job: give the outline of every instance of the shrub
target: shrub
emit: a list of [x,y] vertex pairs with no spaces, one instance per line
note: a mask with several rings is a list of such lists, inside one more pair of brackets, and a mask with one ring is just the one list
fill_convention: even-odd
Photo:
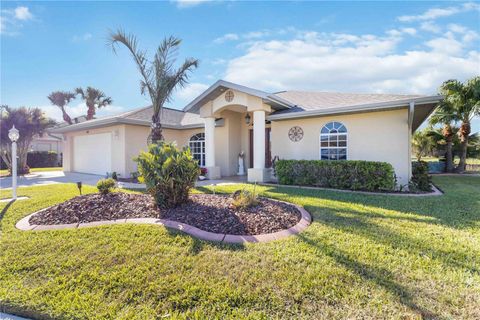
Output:
[[31,152],[28,152],[27,157],[27,165],[31,168],[55,167],[59,166],[58,155],[56,152],[50,151],[35,151]]
[[206,176],[208,172],[207,168],[203,167],[199,169],[201,170],[201,171],[200,175],[205,176]]
[[159,142],[161,143],[149,145],[149,152],[142,152],[135,160],[138,165],[138,170],[140,175],[139,181],[145,183],[148,191],[153,197],[158,207],[168,208],[176,206],[188,200],[189,191],[193,187],[200,173],[200,169],[197,162],[192,156],[188,148],[180,150],[172,143]]
[[232,205],[237,209],[244,209],[258,205],[258,201],[255,190],[256,186],[255,185],[253,193],[244,189],[235,191],[232,195],[233,200]]
[[386,190],[393,190],[395,187],[395,175],[393,167],[388,163],[383,162],[361,161],[352,161],[348,160],[344,161],[306,160],[278,160],[276,163],[276,173],[280,183],[288,185],[302,185],[344,189],[373,191]]
[[97,188],[101,194],[105,194],[104,195],[109,193],[114,189],[116,185],[116,181],[114,179],[110,178],[105,178],[107,179],[102,179],[97,182]]
[[412,178],[410,184],[410,190],[413,191],[417,190],[426,191],[432,191],[431,184],[431,176],[427,173],[429,173],[429,164],[424,161],[412,162]]

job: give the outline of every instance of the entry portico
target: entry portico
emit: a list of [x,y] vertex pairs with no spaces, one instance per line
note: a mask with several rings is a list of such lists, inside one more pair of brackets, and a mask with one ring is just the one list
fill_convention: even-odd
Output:
[[[245,155],[246,165],[248,169],[248,182],[263,182],[269,179],[271,162],[270,135],[270,126],[266,121],[267,115],[274,111],[286,109],[292,107],[287,101],[258,90],[256,90],[220,80],[184,108],[184,112],[198,112],[205,123],[205,163],[209,179],[216,179],[226,175],[234,175],[237,171],[238,156],[242,151]],[[216,119],[224,119],[224,125],[220,128],[216,127]],[[219,165],[219,161],[227,166]]]

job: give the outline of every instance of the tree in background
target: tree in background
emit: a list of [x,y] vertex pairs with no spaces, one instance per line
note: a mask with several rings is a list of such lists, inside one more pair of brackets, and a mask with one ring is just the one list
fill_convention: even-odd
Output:
[[187,83],[190,72],[194,69],[198,67],[198,59],[187,58],[179,68],[175,68],[176,57],[181,41],[181,40],[172,36],[164,39],[157,49],[152,61],[146,58],[146,52],[137,48],[138,42],[135,36],[126,34],[123,30],[119,30],[115,33],[112,33],[109,38],[110,44],[115,54],[117,49],[117,44],[123,44],[130,52],[138,68],[142,78],[141,83],[141,93],[149,95],[152,102],[153,110],[150,139],[154,144],[163,140],[161,124],[161,112],[165,103],[170,101],[172,93],[176,87],[184,87]]
[[80,95],[85,102],[88,107],[86,120],[92,120],[94,117],[97,109],[108,106],[112,103],[112,98],[108,97],[101,91],[97,89],[91,87],[87,87],[84,91],[82,88],[76,88],[75,90],[76,94]]
[[435,125],[439,124],[443,125],[442,131],[442,135],[445,141],[446,148],[445,152],[446,164],[445,168],[446,172],[453,172],[453,155],[452,150],[454,134],[455,134],[455,129],[454,125],[457,119],[455,114],[453,105],[447,100],[443,100],[439,105],[435,111],[435,113],[431,116],[429,121],[431,125]]
[[425,156],[429,155],[434,147],[434,142],[429,133],[431,130],[431,128],[425,128],[424,130],[418,131],[415,132],[412,138],[412,143],[414,151],[416,155],[417,161],[421,161],[421,158]]
[[56,91],[51,93],[48,97],[48,98],[53,105],[57,106],[61,109],[63,118],[64,121],[70,125],[72,124],[72,120],[70,116],[66,113],[65,107],[69,102],[75,98],[75,94],[71,92],[60,91]]
[[8,132],[14,124],[19,131],[20,137],[17,142],[18,166],[18,173],[23,174],[28,173],[29,169],[27,165],[27,155],[29,148],[34,136],[38,134],[43,134],[47,128],[54,126],[56,124],[54,120],[46,118],[43,113],[39,108],[27,108],[23,107],[17,108],[11,108],[7,106],[1,106],[2,110],[0,116],[0,138],[1,156],[11,172],[12,157],[11,150],[11,142],[8,136]]
[[457,172],[465,172],[467,154],[468,142],[471,131],[471,121],[474,116],[480,115],[480,77],[475,77],[469,80],[468,80],[463,83],[457,80],[448,80],[444,82],[440,88],[440,93],[445,96],[444,103],[449,105],[450,108],[455,121],[461,122],[458,134],[461,144],[460,161],[456,169]]

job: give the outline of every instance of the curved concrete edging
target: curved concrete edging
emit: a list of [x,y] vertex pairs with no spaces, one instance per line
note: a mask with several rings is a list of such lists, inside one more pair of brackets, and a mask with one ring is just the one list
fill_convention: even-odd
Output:
[[20,230],[27,231],[58,230],[74,228],[94,227],[104,225],[129,223],[148,224],[160,225],[181,231],[186,233],[201,240],[214,241],[226,243],[267,242],[282,239],[292,235],[300,233],[308,227],[312,221],[311,215],[302,207],[289,203],[297,208],[301,214],[301,218],[295,226],[278,232],[258,235],[236,235],[208,232],[187,224],[166,219],[148,218],[132,218],[113,220],[107,220],[84,223],[63,224],[55,225],[32,225],[29,221],[30,217],[49,208],[46,208],[31,214],[23,218],[16,223],[16,228]]

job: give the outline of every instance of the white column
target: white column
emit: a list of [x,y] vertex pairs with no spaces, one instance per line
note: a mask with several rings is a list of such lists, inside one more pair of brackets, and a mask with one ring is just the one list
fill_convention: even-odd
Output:
[[254,111],[253,115],[253,119],[254,123],[253,122],[254,146],[254,169],[264,169],[265,165],[265,111],[261,110],[262,111]]
[[17,199],[17,144],[16,142],[12,142],[12,146],[11,151],[12,159],[12,199],[15,200]]
[[215,118],[213,117],[209,117],[204,119],[205,123],[205,163],[206,167],[215,167]]

